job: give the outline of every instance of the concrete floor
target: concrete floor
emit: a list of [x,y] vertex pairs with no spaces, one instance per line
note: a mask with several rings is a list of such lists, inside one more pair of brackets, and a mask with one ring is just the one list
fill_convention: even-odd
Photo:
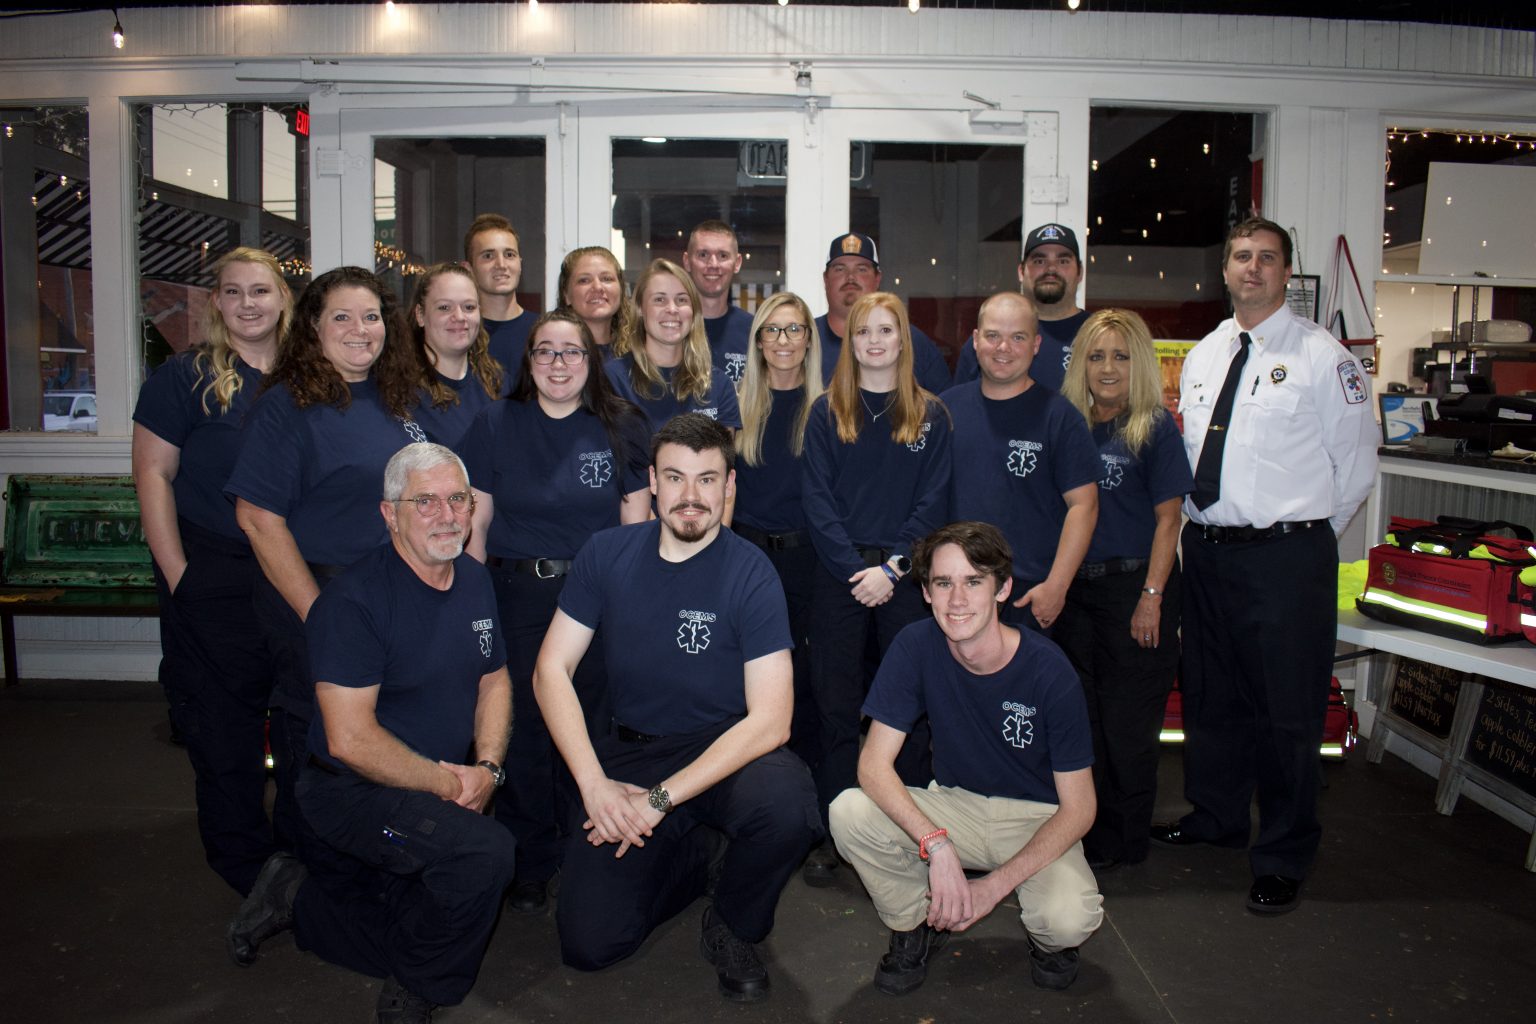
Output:
[[[1014,914],[1004,909],[944,949],[919,992],[897,1000],[874,991],[868,981],[887,938],[851,870],[835,889],[811,890],[795,878],[781,898],[777,929],[764,948],[775,986],[767,1003],[740,1008],[717,997],[712,969],[697,957],[698,906],[660,930],[634,959],[593,976],[560,965],[552,916],[502,918],[471,999],[437,1015],[444,1023],[555,1021],[899,1022],[906,1024],[976,1021],[1220,1024],[1283,1022],[1529,1022],[1536,1018],[1536,877],[1520,868],[1528,836],[1464,800],[1452,818],[1433,813],[1433,780],[1393,758],[1369,766],[1358,749],[1345,764],[1326,769],[1323,853],[1300,910],[1279,919],[1260,919],[1243,908],[1249,877],[1243,853],[1156,848],[1148,863],[1104,874],[1106,925],[1084,948],[1082,975],[1067,993],[1041,992],[1030,984],[1023,938]],[[0,695],[0,870],[4,879],[0,939],[0,1020],[38,1022],[369,1022],[378,984],[299,952],[287,935],[270,941],[257,965],[243,971],[226,960],[221,931],[239,901],[202,863],[191,803],[191,774],[183,752],[167,742],[164,706],[153,683],[30,682]],[[1178,756],[1164,756],[1161,804],[1170,816],[1181,811]]]

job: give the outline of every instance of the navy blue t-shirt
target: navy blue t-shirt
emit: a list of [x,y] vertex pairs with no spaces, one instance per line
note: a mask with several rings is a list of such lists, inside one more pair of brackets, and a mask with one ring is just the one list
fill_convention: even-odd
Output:
[[523,362],[528,338],[539,314],[526,309],[514,319],[505,321],[482,318],[482,327],[486,330],[489,340],[489,354],[503,366],[505,373],[500,398],[509,395],[520,371]]
[[[886,414],[872,423],[867,411],[857,440],[852,445],[839,440],[827,395],[814,404],[807,427],[802,480],[802,499],[810,535],[822,565],[841,581],[866,568],[858,548],[885,548],[907,556],[917,541],[950,521],[948,492],[952,465],[952,433],[950,420],[940,403],[930,402],[920,437],[908,445],[892,439]],[[881,409],[892,395],[860,391],[861,399],[870,409]]]
[[952,519],[988,522],[1002,530],[1014,553],[1014,576],[1027,581],[1041,581],[1049,575],[1067,508],[1062,494],[1101,478],[1100,461],[1086,422],[1076,408],[1051,389],[1035,386],[1010,400],[996,401],[983,397],[979,381],[953,387],[943,397],[954,419],[956,449],[964,454],[956,459],[950,490]]
[[1031,630],[1020,630],[1019,648],[1005,667],[990,675],[973,675],[954,658],[937,623],[930,617],[902,629],[882,660],[861,713],[905,734],[925,712],[932,730],[933,767],[937,783],[986,796],[1060,803],[1052,772],[1071,772],[1092,766],[1094,756],[1086,701],[1077,673],[1055,643]]
[[1099,509],[1096,527],[1085,561],[1092,563],[1117,558],[1146,558],[1150,553],[1156,523],[1153,508],[1161,502],[1190,493],[1195,487],[1179,430],[1167,412],[1159,408],[1149,443],[1139,458],[1129,454],[1113,423],[1095,423],[1091,432],[1100,454],[1102,475],[1099,481]]
[[803,530],[806,522],[801,493],[802,460],[794,455],[791,445],[795,424],[802,406],[803,390],[796,388],[788,390],[770,390],[771,404],[761,443],[759,465],[753,467],[738,457],[736,464],[736,497],[734,520],[769,534],[787,533]]
[[[1029,376],[1035,382],[1059,392],[1064,381],[1065,370],[1070,359],[1070,350],[1077,333],[1090,314],[1086,311],[1081,311],[1059,321],[1040,321],[1041,346],[1031,365]],[[979,368],[974,349],[974,337],[967,339],[958,355],[954,379],[956,385],[978,379]]]
[[713,365],[724,372],[734,386],[739,387],[745,370],[747,353],[751,343],[750,330],[754,316],[739,307],[730,306],[722,317],[704,319],[704,325],[712,355]]
[[195,351],[185,351],[168,360],[143,385],[132,419],[180,451],[178,469],[172,485],[177,515],[202,528],[233,539],[245,540],[245,535],[236,523],[233,504],[223,492],[240,452],[242,422],[257,398],[262,374],[236,358],[235,365],[241,381],[227,412],[222,411],[213,393],[203,394],[210,378],[198,372],[194,365]]
[[713,368],[708,398],[701,403],[691,396],[682,402],[677,399],[671,383],[676,368],[658,368],[665,384],[660,398],[638,393],[631,379],[633,356],[627,354],[607,363],[604,369],[617,392],[640,408],[646,415],[654,432],[676,415],[687,412],[699,412],[732,429],[740,429],[741,421],[735,389],[730,380],[718,367]]
[[480,412],[495,402],[476,375],[471,370],[462,380],[452,380],[436,372],[436,378],[453,392],[457,400],[442,408],[434,404],[431,392],[424,388],[419,394],[413,417],[432,441],[455,449]]
[[536,401],[500,401],[483,410],[458,447],[473,487],[493,496],[495,513],[486,538],[488,555],[516,559],[543,558],[570,559],[595,532],[619,525],[622,496],[648,487],[649,448],[647,428],[639,415],[628,417],[623,453],[616,453],[601,420],[583,407],[560,419],[551,418]]
[[[917,325],[911,325],[914,363],[914,375],[921,386],[937,396],[951,386],[951,374],[945,359],[935,343]],[[843,339],[831,330],[828,316],[824,315],[815,319],[820,342],[824,384],[829,386],[840,355]]]
[[[374,714],[379,724],[415,752],[435,761],[464,764],[473,747],[475,714],[482,677],[504,666],[507,660],[492,583],[485,566],[463,554],[454,563],[454,578],[448,591],[441,591],[423,582],[389,543],[374,549],[324,588],[312,607],[305,626],[313,680],[354,688],[380,687]],[[311,751],[332,764],[318,702],[310,733]]]
[[659,555],[659,520],[598,532],[581,550],[559,598],[559,606],[572,620],[601,631],[607,660],[608,688],[616,721],[640,732],[661,735],[687,734],[745,715],[744,664],[792,646],[784,594],[777,572],[760,549],[723,528],[706,548],[680,564],[666,561]]
[[387,530],[379,510],[385,464],[404,445],[428,439],[418,424],[392,415],[383,405],[373,380],[349,385],[352,400],[345,410],[324,404],[298,409],[285,385],[276,384],[259,398],[245,420],[241,452],[224,492],[284,518],[303,558],[309,563],[348,566],[387,539]]

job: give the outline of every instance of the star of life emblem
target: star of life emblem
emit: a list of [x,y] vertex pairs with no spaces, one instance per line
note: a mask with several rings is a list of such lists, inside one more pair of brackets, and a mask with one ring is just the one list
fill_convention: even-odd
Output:
[[1006,463],[1008,471],[1012,474],[1019,477],[1027,477],[1037,466],[1037,452],[1041,451],[1043,446],[1037,442],[1013,440],[1009,442],[1010,451]]
[[1123,481],[1123,469],[1119,458],[1106,454],[1101,456],[1104,466],[1104,474],[1099,483],[1102,490],[1111,490],[1117,488]]
[[926,443],[931,425],[931,423],[926,422],[922,425],[922,429],[917,439],[912,442],[908,443],[907,447],[914,452],[920,452],[926,447]]
[[742,353],[726,353],[724,371],[733,383],[739,385],[744,373],[746,362],[746,356]]
[[1011,746],[1021,749],[1032,744],[1033,738],[1033,724],[1029,717],[1036,713],[1036,708],[1012,702],[1003,702],[1002,709],[1009,712],[1003,721],[1002,736]]
[[402,421],[403,428],[414,443],[426,443],[430,440],[423,428],[412,420],[406,419]]
[[480,651],[483,657],[490,657],[493,650],[493,641],[492,636],[493,620],[489,619],[475,620],[471,625],[472,630],[477,632]]
[[611,451],[600,452],[584,453],[580,456],[582,463],[580,474],[580,482],[592,488],[601,488],[612,478]]
[[689,654],[700,654],[708,648],[711,638],[709,624],[717,618],[714,613],[697,611],[683,610],[678,613],[682,621],[676,635],[678,646]]

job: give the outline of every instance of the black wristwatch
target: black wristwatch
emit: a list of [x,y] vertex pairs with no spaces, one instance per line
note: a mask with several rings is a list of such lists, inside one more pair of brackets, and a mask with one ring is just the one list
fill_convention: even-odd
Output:
[[672,808],[672,804],[670,796],[663,784],[659,783],[649,790],[648,801],[650,806],[664,814],[669,813]]
[[493,786],[499,788],[504,784],[506,777],[505,771],[501,766],[494,762],[489,760],[481,760],[476,763],[477,767],[482,767],[488,770],[492,776]]

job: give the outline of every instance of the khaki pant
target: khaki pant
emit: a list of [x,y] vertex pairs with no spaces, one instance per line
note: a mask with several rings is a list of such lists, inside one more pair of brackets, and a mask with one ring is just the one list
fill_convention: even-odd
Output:
[[[831,833],[840,853],[858,872],[882,921],[895,931],[916,929],[927,917],[927,867],[918,856],[916,843],[858,788],[845,790],[830,806]],[[963,789],[941,787],[933,782],[926,790],[908,786],[908,792],[925,815],[948,832],[965,869],[990,871],[1008,860],[1026,844],[1040,826],[1056,812],[1056,805],[1016,799],[981,796]],[[1017,887],[1021,922],[1037,946],[1047,953],[1078,946],[1098,928],[1102,920],[1102,897],[1078,842],[1056,860]]]

